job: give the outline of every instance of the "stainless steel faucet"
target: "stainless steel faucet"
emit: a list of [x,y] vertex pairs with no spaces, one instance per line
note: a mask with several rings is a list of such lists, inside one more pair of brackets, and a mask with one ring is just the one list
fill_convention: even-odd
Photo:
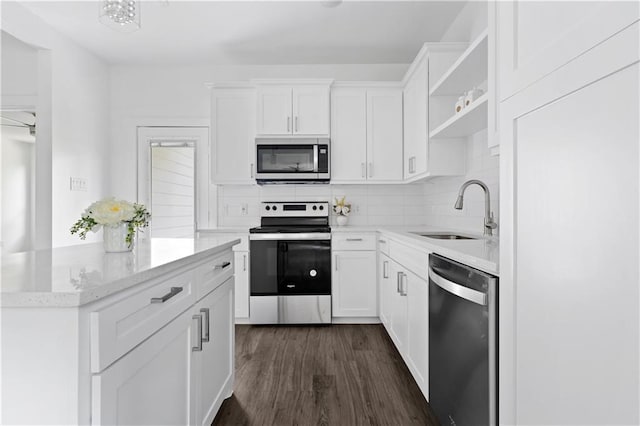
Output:
[[484,190],[485,198],[485,207],[484,230],[484,235],[488,236],[492,236],[492,230],[497,228],[497,224],[494,220],[493,212],[490,212],[490,196],[489,189],[486,184],[479,180],[469,180],[462,185],[459,191],[457,199],[454,206],[455,209],[462,210],[463,206],[463,199],[464,193],[467,187],[473,184],[477,184]]

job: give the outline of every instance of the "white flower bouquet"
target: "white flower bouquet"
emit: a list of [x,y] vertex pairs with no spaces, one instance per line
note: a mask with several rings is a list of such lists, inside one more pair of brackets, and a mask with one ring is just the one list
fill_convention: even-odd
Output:
[[129,247],[132,247],[134,234],[137,229],[147,227],[151,216],[144,205],[121,200],[117,200],[113,197],[109,197],[91,204],[83,213],[80,218],[70,229],[71,234],[78,233],[80,238],[84,240],[88,231],[97,232],[102,226],[111,227],[126,224],[127,228],[126,242]]
[[340,216],[347,216],[350,214],[351,210],[351,204],[346,202],[346,198],[344,195],[341,199],[335,198],[335,202],[333,204],[333,212]]

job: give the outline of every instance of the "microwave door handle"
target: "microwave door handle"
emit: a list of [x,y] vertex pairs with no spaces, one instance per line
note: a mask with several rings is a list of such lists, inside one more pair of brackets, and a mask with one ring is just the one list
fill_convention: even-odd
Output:
[[318,145],[313,145],[313,164],[314,168],[313,171],[314,173],[318,173],[318,165],[319,161],[318,152]]

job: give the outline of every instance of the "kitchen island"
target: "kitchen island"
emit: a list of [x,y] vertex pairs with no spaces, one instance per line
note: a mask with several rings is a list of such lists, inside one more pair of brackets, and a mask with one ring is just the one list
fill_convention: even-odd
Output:
[[2,389],[1,424],[210,424],[223,400],[231,395],[233,383],[233,327],[234,271],[232,247],[240,241],[233,238],[208,236],[191,239],[152,239],[139,241],[132,253],[105,253],[101,244],[90,244],[13,254],[2,258],[1,306],[2,348]]

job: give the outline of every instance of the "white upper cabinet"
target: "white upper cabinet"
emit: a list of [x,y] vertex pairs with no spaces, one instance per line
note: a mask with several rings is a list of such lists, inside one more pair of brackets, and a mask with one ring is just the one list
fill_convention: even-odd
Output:
[[366,99],[366,88],[359,88],[342,87],[331,89],[331,181],[365,181],[366,177],[367,146]]
[[367,89],[367,179],[374,181],[401,181],[403,177],[402,168],[402,91],[396,88],[391,89]]
[[257,95],[257,134],[263,136],[281,136],[294,135],[329,136],[329,81],[323,83],[304,85],[280,84],[258,84]]
[[398,182],[402,180],[402,90],[398,87],[355,87],[347,85],[333,88],[331,94],[332,182],[356,183],[371,182]]
[[319,87],[309,86],[307,87],[294,87],[292,92],[293,100],[292,130],[295,135],[329,135],[329,104],[330,92],[328,87]]
[[218,88],[212,88],[211,119],[212,148],[211,153],[211,181],[216,184],[247,184],[254,183],[255,159],[255,89],[246,87]]
[[404,78],[404,122],[404,181],[410,182],[438,176],[462,175],[465,171],[465,149],[466,139],[461,138],[462,135],[447,135],[445,139],[440,135],[434,135],[432,130],[435,125],[444,122],[448,116],[452,115],[456,97],[447,94],[445,99],[434,100],[435,93],[430,93],[430,89],[451,67],[467,45],[463,43],[427,43],[417,56]]
[[257,127],[257,133],[264,135],[283,135],[292,133],[292,87],[287,87],[270,86],[268,87],[258,87],[258,104]]
[[425,57],[418,62],[411,76],[407,82],[404,89],[404,175],[405,179],[411,178],[415,175],[426,173],[427,169],[428,141],[428,59]]

